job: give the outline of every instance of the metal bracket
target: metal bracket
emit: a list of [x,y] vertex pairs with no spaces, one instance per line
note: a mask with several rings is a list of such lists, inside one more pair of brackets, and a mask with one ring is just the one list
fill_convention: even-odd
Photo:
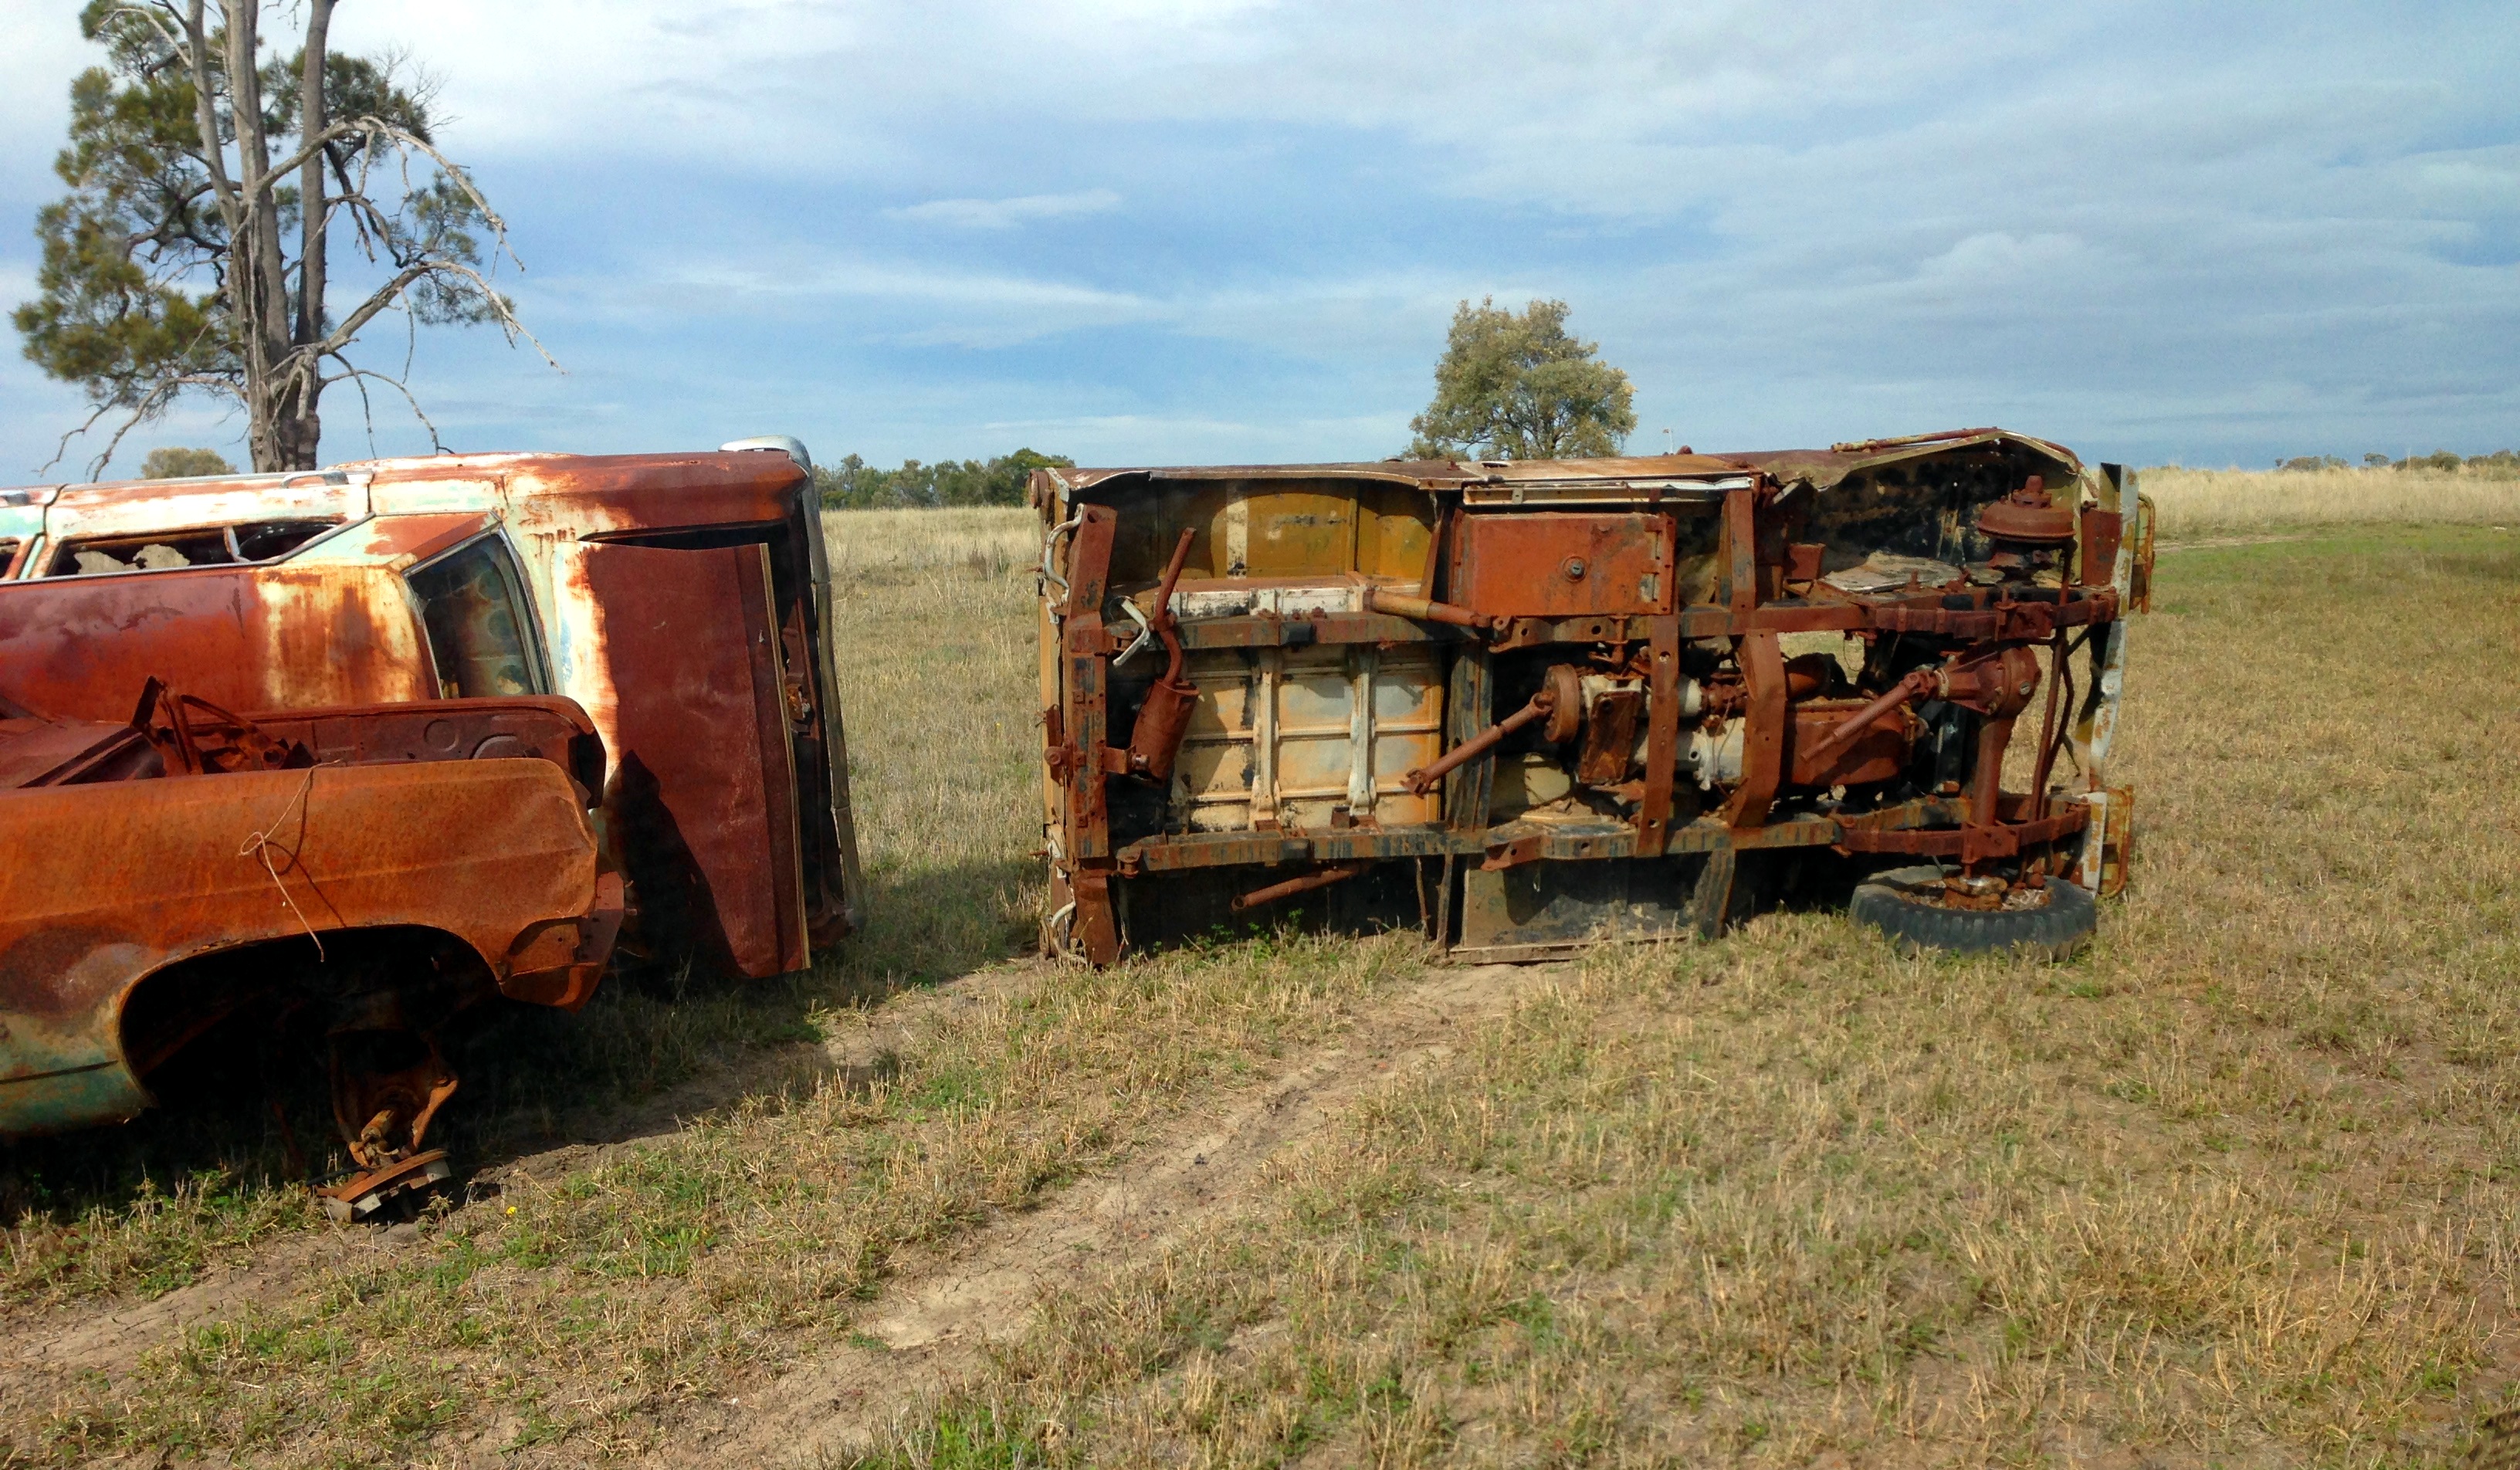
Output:
[[1054,958],[1064,961],[1078,958],[1073,950],[1071,923],[1078,905],[1071,900],[1051,914],[1045,922],[1045,937]]
[[1042,560],[1041,571],[1046,597],[1048,587],[1055,586],[1060,595],[1054,601],[1052,617],[1055,623],[1059,617],[1055,605],[1065,601],[1069,592],[1069,582],[1055,571],[1056,551],[1059,536],[1073,531],[1083,524],[1085,517],[1081,512],[1074,516],[1052,526],[1046,534]]
[[1112,658],[1110,666],[1116,668],[1126,663],[1152,641],[1154,633],[1149,620],[1131,599],[1123,598],[1120,605],[1138,625],[1138,633],[1122,651]]

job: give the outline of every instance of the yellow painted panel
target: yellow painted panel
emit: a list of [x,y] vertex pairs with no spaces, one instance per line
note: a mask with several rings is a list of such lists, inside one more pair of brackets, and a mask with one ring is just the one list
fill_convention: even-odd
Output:
[[1274,488],[1249,494],[1245,505],[1245,571],[1250,576],[1342,575],[1353,568],[1356,532],[1356,508],[1353,495]]
[[1432,536],[1433,502],[1422,494],[1391,486],[1373,486],[1359,497],[1358,571],[1373,578],[1400,580],[1416,586],[1425,574]]

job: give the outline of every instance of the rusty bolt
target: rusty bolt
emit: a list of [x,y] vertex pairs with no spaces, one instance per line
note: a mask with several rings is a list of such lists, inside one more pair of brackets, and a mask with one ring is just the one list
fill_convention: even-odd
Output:
[[1582,557],[1570,557],[1564,562],[1561,568],[1563,575],[1570,581],[1581,581],[1588,572],[1587,564]]

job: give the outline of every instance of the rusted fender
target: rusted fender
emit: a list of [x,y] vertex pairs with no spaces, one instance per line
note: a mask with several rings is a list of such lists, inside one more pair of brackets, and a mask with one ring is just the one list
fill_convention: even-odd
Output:
[[418,616],[400,576],[383,567],[210,566],[191,569],[0,583],[0,659],[9,698],[56,717],[127,721],[138,690],[153,673],[174,681],[182,690],[232,710],[361,705],[425,700],[437,696]]
[[126,1054],[121,1013],[138,982],[171,963],[235,946],[382,926],[422,926],[454,935],[477,953],[502,990],[519,999],[572,1006],[590,996],[619,922],[620,883],[598,868],[596,838],[568,777],[550,760],[499,759],[233,774],[0,792],[0,1135],[45,1132],[123,1120],[151,1102]]

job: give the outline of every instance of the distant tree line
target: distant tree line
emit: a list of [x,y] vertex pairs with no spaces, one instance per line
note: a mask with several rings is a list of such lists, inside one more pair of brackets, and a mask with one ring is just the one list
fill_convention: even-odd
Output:
[[[2395,459],[2380,453],[2367,453],[2362,458],[2362,468],[2371,468],[2454,470],[2465,469],[2501,474],[2520,474],[2520,452],[2505,448],[2490,454],[2464,457],[2449,450],[2437,450],[2431,454]],[[2302,456],[2276,461],[2275,468],[2282,471],[2311,471],[2352,468],[2347,460],[2334,456]]]
[[823,504],[837,509],[922,509],[946,507],[1019,506],[1025,503],[1025,485],[1032,470],[1047,468],[1074,468],[1074,459],[1023,449],[986,460],[946,461],[930,465],[908,459],[897,469],[873,467],[853,453],[832,465],[818,466],[813,473]]

